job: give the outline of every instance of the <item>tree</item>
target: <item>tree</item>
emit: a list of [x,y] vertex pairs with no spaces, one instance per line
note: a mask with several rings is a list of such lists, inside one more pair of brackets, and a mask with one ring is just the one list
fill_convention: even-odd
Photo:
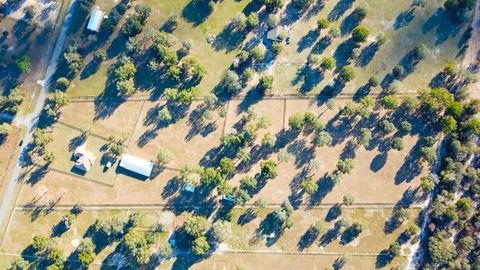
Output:
[[251,156],[250,151],[249,151],[245,149],[241,149],[237,152],[236,157],[242,162],[248,163],[251,159]]
[[213,224],[212,229],[213,236],[217,242],[217,243],[221,243],[225,241],[232,233],[232,230],[230,222],[226,221],[218,221]]
[[353,159],[349,158],[347,158],[343,160],[342,159],[338,161],[337,166],[337,170],[343,174],[349,174],[353,168],[354,167],[353,163]]
[[276,177],[278,173],[277,170],[277,164],[272,160],[265,160],[267,161],[263,161],[260,163],[261,169],[261,175],[267,179],[271,179]]
[[354,198],[351,194],[347,194],[343,196],[343,204],[346,206],[351,206],[354,202]]
[[129,18],[126,23],[122,26],[121,30],[123,34],[129,37],[131,37],[135,36],[139,34],[143,31],[144,25],[143,25],[140,17],[136,15],[134,15]]
[[398,108],[400,104],[400,103],[396,95],[389,95],[382,98],[381,103],[384,108],[388,110],[394,110]]
[[248,176],[244,176],[240,181],[240,188],[252,192],[250,191],[255,191],[253,190],[257,189],[257,181],[254,177]]
[[425,146],[420,149],[421,156],[422,154],[422,159],[430,164],[432,164],[436,161],[437,157],[436,150],[434,147],[429,147]]
[[78,248],[78,258],[80,262],[84,267],[88,267],[94,260],[96,255],[95,250],[95,245],[90,237],[86,237],[88,238],[84,238]]
[[421,186],[420,184],[421,189],[425,192],[432,192],[435,188],[435,183],[434,179],[430,176],[426,176],[428,177],[422,177],[421,180]]
[[298,131],[303,129],[305,125],[304,115],[301,113],[297,112],[289,117],[288,122],[290,127],[294,130]]
[[367,147],[369,146],[369,144],[373,137],[372,138],[372,134],[370,130],[366,128],[363,128],[360,130],[361,132],[359,140],[359,143],[364,146]]
[[303,191],[310,195],[315,194],[318,190],[318,184],[311,178],[307,178],[301,183],[301,187]]
[[205,255],[210,249],[210,245],[207,240],[205,236],[200,236],[193,241],[192,245],[192,249],[195,254],[199,256]]
[[33,238],[32,246],[36,251],[37,255],[39,253],[42,253],[47,247],[49,243],[49,238],[43,235],[34,235]]
[[164,166],[169,163],[172,159],[170,154],[167,150],[163,149],[160,149],[157,154],[156,159],[156,164],[159,166]]
[[230,23],[232,30],[241,32],[245,30],[247,26],[247,18],[243,13],[240,12],[236,13]]
[[412,124],[411,124],[407,121],[402,121],[400,124],[400,131],[401,131],[406,134],[410,132],[412,129]]
[[8,269],[9,270],[24,270],[28,269],[29,263],[29,262],[22,258],[19,258],[14,261],[13,262]]
[[392,74],[395,78],[400,79],[404,77],[405,75],[405,70],[403,66],[401,65],[397,65],[393,68],[392,73]]
[[329,146],[332,144],[333,140],[329,132],[325,131],[321,131],[315,135],[314,141],[314,145],[318,147]]
[[248,29],[252,29],[258,26],[260,22],[258,14],[254,12],[252,12],[247,18],[246,24],[247,24]]
[[164,242],[160,244],[158,248],[158,254],[163,257],[165,258],[171,256],[173,252],[171,245],[167,242]]
[[228,175],[232,173],[235,169],[235,165],[233,161],[229,158],[227,157],[225,157],[221,159],[220,164],[220,172],[224,175]]
[[275,40],[272,44],[272,50],[275,56],[276,56],[283,52],[284,48],[285,48],[283,44],[283,43],[276,41]]
[[158,113],[158,118],[161,122],[168,123],[172,121],[173,119],[173,117],[167,106],[163,107]]
[[288,162],[294,158],[294,155],[286,150],[287,149],[281,149],[278,153],[277,158],[278,162],[284,162],[284,163]]
[[424,44],[420,44],[416,46],[415,47],[412,52],[413,57],[417,60],[422,60],[426,57],[429,52],[429,50]]
[[340,70],[339,77],[339,79],[343,82],[348,82],[352,81],[355,77],[355,72],[353,67],[349,65],[344,67]]
[[235,93],[242,88],[241,87],[239,76],[234,71],[228,70],[226,73],[224,78],[223,79],[221,84],[223,88],[227,93],[227,94],[231,94]]
[[319,20],[318,18],[317,25],[320,30],[326,29],[330,26],[330,22],[329,19],[325,18],[320,18]]
[[209,221],[204,217],[200,216],[192,216],[186,219],[184,227],[186,232],[190,235],[196,238],[197,238],[205,234],[209,229],[211,225]]
[[273,12],[282,7],[283,5],[283,0],[263,0],[263,2],[266,7],[267,11],[272,12]]
[[394,138],[391,145],[391,148],[396,150],[398,151],[402,151],[404,147],[404,144],[402,138]]
[[50,164],[54,161],[56,157],[54,153],[55,152],[46,152],[43,157],[44,161],[48,164]]
[[262,146],[266,147],[267,148],[273,148],[275,146],[276,142],[277,139],[275,135],[274,135],[269,132],[267,132],[264,136],[262,140]]
[[265,75],[261,77],[259,81],[259,87],[261,91],[265,94],[272,89],[273,85],[273,83],[274,77],[271,75]]
[[0,123],[0,136],[4,135],[8,135],[11,131],[12,130],[12,126],[10,124],[6,123],[2,123],[1,125]]
[[25,94],[18,88],[14,88],[7,97],[3,96],[0,96],[0,109],[4,111],[10,113],[15,114],[19,111],[20,105],[23,101],[25,97]]
[[362,6],[364,5],[356,7],[352,13],[359,21],[363,20],[367,16],[368,12],[366,6]]
[[18,68],[21,72],[30,73],[31,71],[32,66],[31,62],[31,58],[29,56],[25,55],[21,57],[20,58],[17,62],[17,66]]
[[72,52],[67,52],[63,54],[63,61],[65,62],[67,69],[67,73],[72,76],[79,72],[83,66],[84,60],[84,58],[78,53],[74,51]]
[[391,257],[395,257],[399,256],[401,251],[401,247],[399,243],[396,240],[394,243],[389,246],[388,253]]
[[358,26],[353,30],[352,35],[353,40],[358,43],[362,43],[366,41],[368,37],[370,32],[369,29],[362,25]]
[[386,119],[384,119],[378,124],[382,131],[386,134],[392,133],[395,129],[395,128],[394,124]]
[[51,132],[45,129],[36,128],[33,133],[33,143],[36,147],[43,148],[53,140],[53,137]]
[[68,78],[62,77],[58,79],[57,78],[56,85],[56,89],[63,91],[67,90],[70,85],[70,82]]
[[336,66],[336,59],[331,56],[325,56],[321,61],[320,66],[322,69],[323,70],[331,70],[335,68]]
[[329,38],[331,39],[333,38],[337,38],[341,35],[341,31],[340,31],[339,27],[335,26],[331,26],[328,33],[329,34]]
[[456,247],[454,243],[452,242],[444,231],[441,231],[434,235],[429,237],[428,242],[428,251],[432,262],[437,264],[444,265],[449,265],[454,259],[457,255]]

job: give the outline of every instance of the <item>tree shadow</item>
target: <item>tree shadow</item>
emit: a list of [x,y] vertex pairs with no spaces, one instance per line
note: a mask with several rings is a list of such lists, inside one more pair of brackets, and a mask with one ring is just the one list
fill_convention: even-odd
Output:
[[318,237],[319,235],[318,229],[317,231],[314,226],[310,226],[302,236],[298,242],[297,245],[298,250],[301,251],[311,246],[315,241]]
[[353,51],[357,46],[357,45],[353,40],[349,39],[344,41],[336,48],[336,49],[333,56],[336,60],[337,64],[337,68],[336,69],[337,71],[344,67],[344,66],[348,64]]
[[330,21],[335,21],[339,19],[347,10],[351,8],[354,2],[354,0],[341,0],[337,2],[337,3],[334,7],[329,13],[327,17]]
[[360,24],[361,20],[356,16],[354,12],[352,12],[343,20],[340,26],[341,34],[343,37],[347,36]]
[[375,55],[379,48],[379,44],[376,42],[372,42],[374,43],[371,43],[367,46],[363,48],[357,61],[356,60],[356,65],[360,67],[366,67],[373,59]]
[[197,26],[204,22],[212,12],[212,10],[209,6],[209,0],[192,0],[183,8],[182,13],[183,18],[188,22],[194,24],[192,25]]
[[227,25],[224,29],[216,38],[215,42],[213,43],[213,47],[216,51],[225,50],[227,51],[225,52],[230,52],[238,48],[245,39],[247,35],[248,31],[235,31],[235,30],[234,28],[233,30],[231,25]]
[[299,53],[308,48],[314,45],[316,40],[318,39],[320,35],[320,31],[316,30],[318,29],[315,29],[311,30],[304,36],[299,40],[297,50]]
[[449,37],[459,34],[461,25],[454,22],[449,15],[447,11],[442,8],[438,8],[430,18],[426,21],[422,27],[423,34],[431,31],[435,31],[435,46],[439,45],[446,41]]
[[320,239],[320,241],[319,245],[324,247],[325,246],[326,246],[335,240],[340,236],[341,228],[341,223],[342,222],[338,221],[334,224],[334,227],[329,230],[324,234],[322,236]]
[[415,8],[413,7],[411,7],[407,10],[403,11],[399,14],[395,20],[394,25],[393,25],[395,30],[397,30],[408,25],[415,17]]

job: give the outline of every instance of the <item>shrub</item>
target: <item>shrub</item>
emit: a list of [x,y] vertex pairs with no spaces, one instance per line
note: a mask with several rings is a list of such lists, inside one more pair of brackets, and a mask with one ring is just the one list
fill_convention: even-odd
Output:
[[252,29],[258,26],[260,21],[259,20],[258,14],[254,12],[252,12],[247,18],[246,24],[249,29]]
[[331,56],[327,56],[321,59],[320,67],[324,70],[331,70],[335,68],[336,64],[336,59]]
[[275,178],[277,175],[278,174],[277,169],[277,164],[272,160],[268,160],[266,161],[262,161],[260,165],[261,165],[261,175],[266,178],[269,179]]

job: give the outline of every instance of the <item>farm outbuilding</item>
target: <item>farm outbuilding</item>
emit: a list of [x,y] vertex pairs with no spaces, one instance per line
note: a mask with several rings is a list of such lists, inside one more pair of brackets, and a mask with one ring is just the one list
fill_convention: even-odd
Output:
[[101,11],[100,8],[95,8],[89,20],[87,27],[87,29],[94,32],[98,32],[100,29],[101,24],[104,17],[104,12]]
[[119,165],[121,167],[125,169],[141,175],[146,177],[150,177],[151,174],[154,167],[154,164],[151,162],[131,155],[125,154],[124,154]]

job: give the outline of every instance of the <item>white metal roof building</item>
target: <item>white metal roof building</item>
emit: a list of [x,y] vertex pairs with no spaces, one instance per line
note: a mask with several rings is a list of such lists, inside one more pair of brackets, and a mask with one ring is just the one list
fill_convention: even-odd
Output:
[[150,176],[154,167],[153,163],[128,154],[124,154],[119,165],[121,167],[128,170],[147,177],[151,177]]
[[98,32],[100,28],[100,26],[104,16],[104,14],[98,7],[94,9],[88,23],[87,28],[89,30],[94,32]]

